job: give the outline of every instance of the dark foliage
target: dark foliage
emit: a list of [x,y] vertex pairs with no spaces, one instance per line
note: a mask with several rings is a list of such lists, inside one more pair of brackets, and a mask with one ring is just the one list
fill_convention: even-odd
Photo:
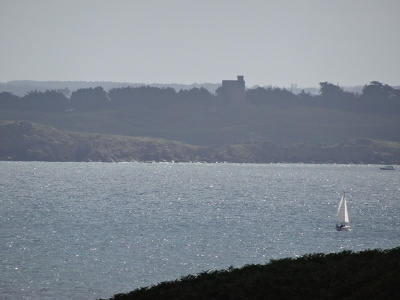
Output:
[[400,90],[392,88],[388,85],[376,81],[372,81],[369,85],[365,85],[360,96],[360,105],[364,111],[369,112],[388,112],[391,110],[394,112],[400,112]]
[[[15,96],[9,93],[0,93],[0,120],[26,120],[40,123],[61,129],[74,131],[160,138],[178,141],[199,146],[213,147],[219,150],[225,149],[230,145],[240,143],[272,141],[281,145],[290,146],[301,143],[297,150],[304,152],[308,150],[318,155],[306,159],[311,162],[336,162],[337,158],[331,156],[339,148],[333,149],[327,147],[321,152],[320,143],[331,145],[352,139],[363,138],[378,140],[396,141],[400,140],[398,115],[400,111],[400,91],[377,81],[365,86],[360,95],[346,92],[340,87],[323,81],[319,95],[315,95],[304,92],[295,95],[289,90],[270,87],[262,87],[246,90],[247,103],[235,104],[221,98],[218,89],[214,95],[204,88],[194,88],[177,92],[173,89],[143,86],[114,88],[107,92],[102,87],[78,89],[71,94],[70,98],[66,97],[68,90],[56,90],[41,92],[33,91],[22,97]],[[268,143],[261,146],[255,144],[249,153],[256,159],[246,158],[246,162],[297,161],[304,161],[303,157],[286,149],[272,149]],[[376,155],[372,154],[366,161],[381,163],[389,159],[377,160],[385,151],[381,151]],[[232,156],[237,161],[237,149],[229,149],[236,155]],[[342,161],[355,161],[350,156]],[[316,143],[318,146],[308,146]]]
[[270,103],[285,105],[292,104],[299,104],[298,97],[291,92],[283,88],[283,89],[276,87],[270,87],[264,88],[258,87],[256,88],[247,90],[246,96],[247,102],[252,104],[259,105]]
[[173,103],[178,99],[178,95],[173,88],[161,88],[146,86],[141,87],[132,87],[114,88],[109,91],[109,95],[113,108],[121,108],[125,109],[136,105],[146,105],[155,108],[159,107],[163,107],[164,105]]
[[48,90],[44,92],[36,91],[37,90],[30,92],[21,99],[21,109],[26,110],[46,112],[63,112],[69,108],[69,99],[62,93],[58,91],[54,90]]
[[[65,95],[65,90],[54,90],[43,92],[33,91],[21,98],[6,92],[0,94],[0,108],[12,110],[28,110],[50,112],[60,112],[70,108],[80,111],[89,111],[110,109],[133,110],[138,105],[148,106],[152,109],[161,109],[169,105],[177,103],[191,103],[209,105],[217,103],[221,96],[221,88],[218,88],[214,95],[204,88],[194,88],[177,92],[171,88],[162,88],[146,86],[132,87],[113,88],[107,92],[101,87],[78,89],[72,93],[69,100]],[[254,105],[273,104],[285,106],[302,105],[307,105],[353,111],[373,113],[400,113],[400,90],[373,80],[369,85],[365,85],[360,95],[344,91],[342,87],[326,82],[320,82],[320,94],[312,95],[303,91],[299,94],[295,94],[285,88],[271,87],[259,87],[246,90],[246,98],[248,103]]]
[[206,89],[202,87],[200,88],[193,88],[189,90],[180,90],[178,94],[179,98],[183,101],[186,101],[195,103],[199,103],[210,104],[215,101],[215,96]]
[[248,265],[241,268],[207,272],[187,276],[175,281],[163,282],[151,287],[140,288],[129,293],[116,295],[109,300],[195,299],[289,299],[347,299],[351,300],[360,299],[400,299],[400,289],[398,285],[400,281],[400,247],[388,250],[368,250],[356,253],[350,251],[328,254],[309,254],[296,259],[289,258],[274,260],[264,265]]
[[3,110],[19,110],[23,108],[22,102],[20,97],[16,96],[11,93],[7,92],[3,92],[1,93],[0,94],[0,109]]
[[78,111],[84,111],[101,110],[110,109],[110,103],[107,92],[104,91],[102,87],[97,87],[95,88],[90,88],[80,89],[72,93],[70,100],[72,108]]
[[303,91],[296,95],[285,89],[274,87],[263,88],[259,87],[247,90],[246,96],[248,103],[256,105],[270,104],[272,103],[282,105],[306,105],[352,111],[372,113],[400,113],[400,90],[378,82],[374,81],[367,85],[365,85],[360,95],[345,91],[340,86],[327,82],[320,82],[320,90],[318,95],[311,95]]

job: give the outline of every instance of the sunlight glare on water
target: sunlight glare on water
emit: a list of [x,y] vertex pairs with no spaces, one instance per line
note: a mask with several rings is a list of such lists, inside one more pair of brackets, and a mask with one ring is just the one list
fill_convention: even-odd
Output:
[[[223,269],[254,263],[261,264],[277,258],[294,257],[316,252],[329,253],[347,249],[357,251],[372,248],[392,248],[400,245],[399,225],[400,173],[380,171],[378,166],[366,165],[246,164],[88,163],[0,162],[1,181],[0,192],[1,280],[0,299],[88,299],[105,298],[120,293],[207,270]],[[352,232],[335,232],[334,217],[343,190],[347,195]]]

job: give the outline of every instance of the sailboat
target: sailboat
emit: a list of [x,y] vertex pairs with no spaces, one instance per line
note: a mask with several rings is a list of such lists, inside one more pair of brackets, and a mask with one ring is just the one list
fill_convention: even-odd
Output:
[[338,207],[337,216],[336,230],[339,231],[346,231],[350,230],[349,218],[348,213],[347,206],[347,202],[345,193],[343,193],[343,196],[342,196]]

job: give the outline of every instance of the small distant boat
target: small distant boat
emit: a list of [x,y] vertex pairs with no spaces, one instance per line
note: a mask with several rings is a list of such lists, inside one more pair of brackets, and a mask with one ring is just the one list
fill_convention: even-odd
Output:
[[347,206],[347,201],[345,193],[343,193],[343,196],[342,196],[338,207],[337,216],[336,230],[339,231],[346,231],[350,230],[350,226],[348,213]]
[[395,170],[395,168],[391,165],[386,165],[388,166],[381,167],[380,170]]

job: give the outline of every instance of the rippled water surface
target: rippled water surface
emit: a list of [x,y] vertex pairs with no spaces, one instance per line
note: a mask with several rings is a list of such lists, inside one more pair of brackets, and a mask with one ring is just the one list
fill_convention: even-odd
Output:
[[[274,258],[291,257],[318,252],[329,253],[347,249],[357,251],[372,248],[390,248],[400,246],[400,171],[380,171],[379,166],[367,165],[242,164],[86,163],[0,162],[0,299],[89,299],[104,298],[120,293],[207,270],[225,269],[231,266],[238,267],[252,263],[265,263]],[[347,191],[352,232],[338,232],[334,231],[334,217],[342,191]]]

